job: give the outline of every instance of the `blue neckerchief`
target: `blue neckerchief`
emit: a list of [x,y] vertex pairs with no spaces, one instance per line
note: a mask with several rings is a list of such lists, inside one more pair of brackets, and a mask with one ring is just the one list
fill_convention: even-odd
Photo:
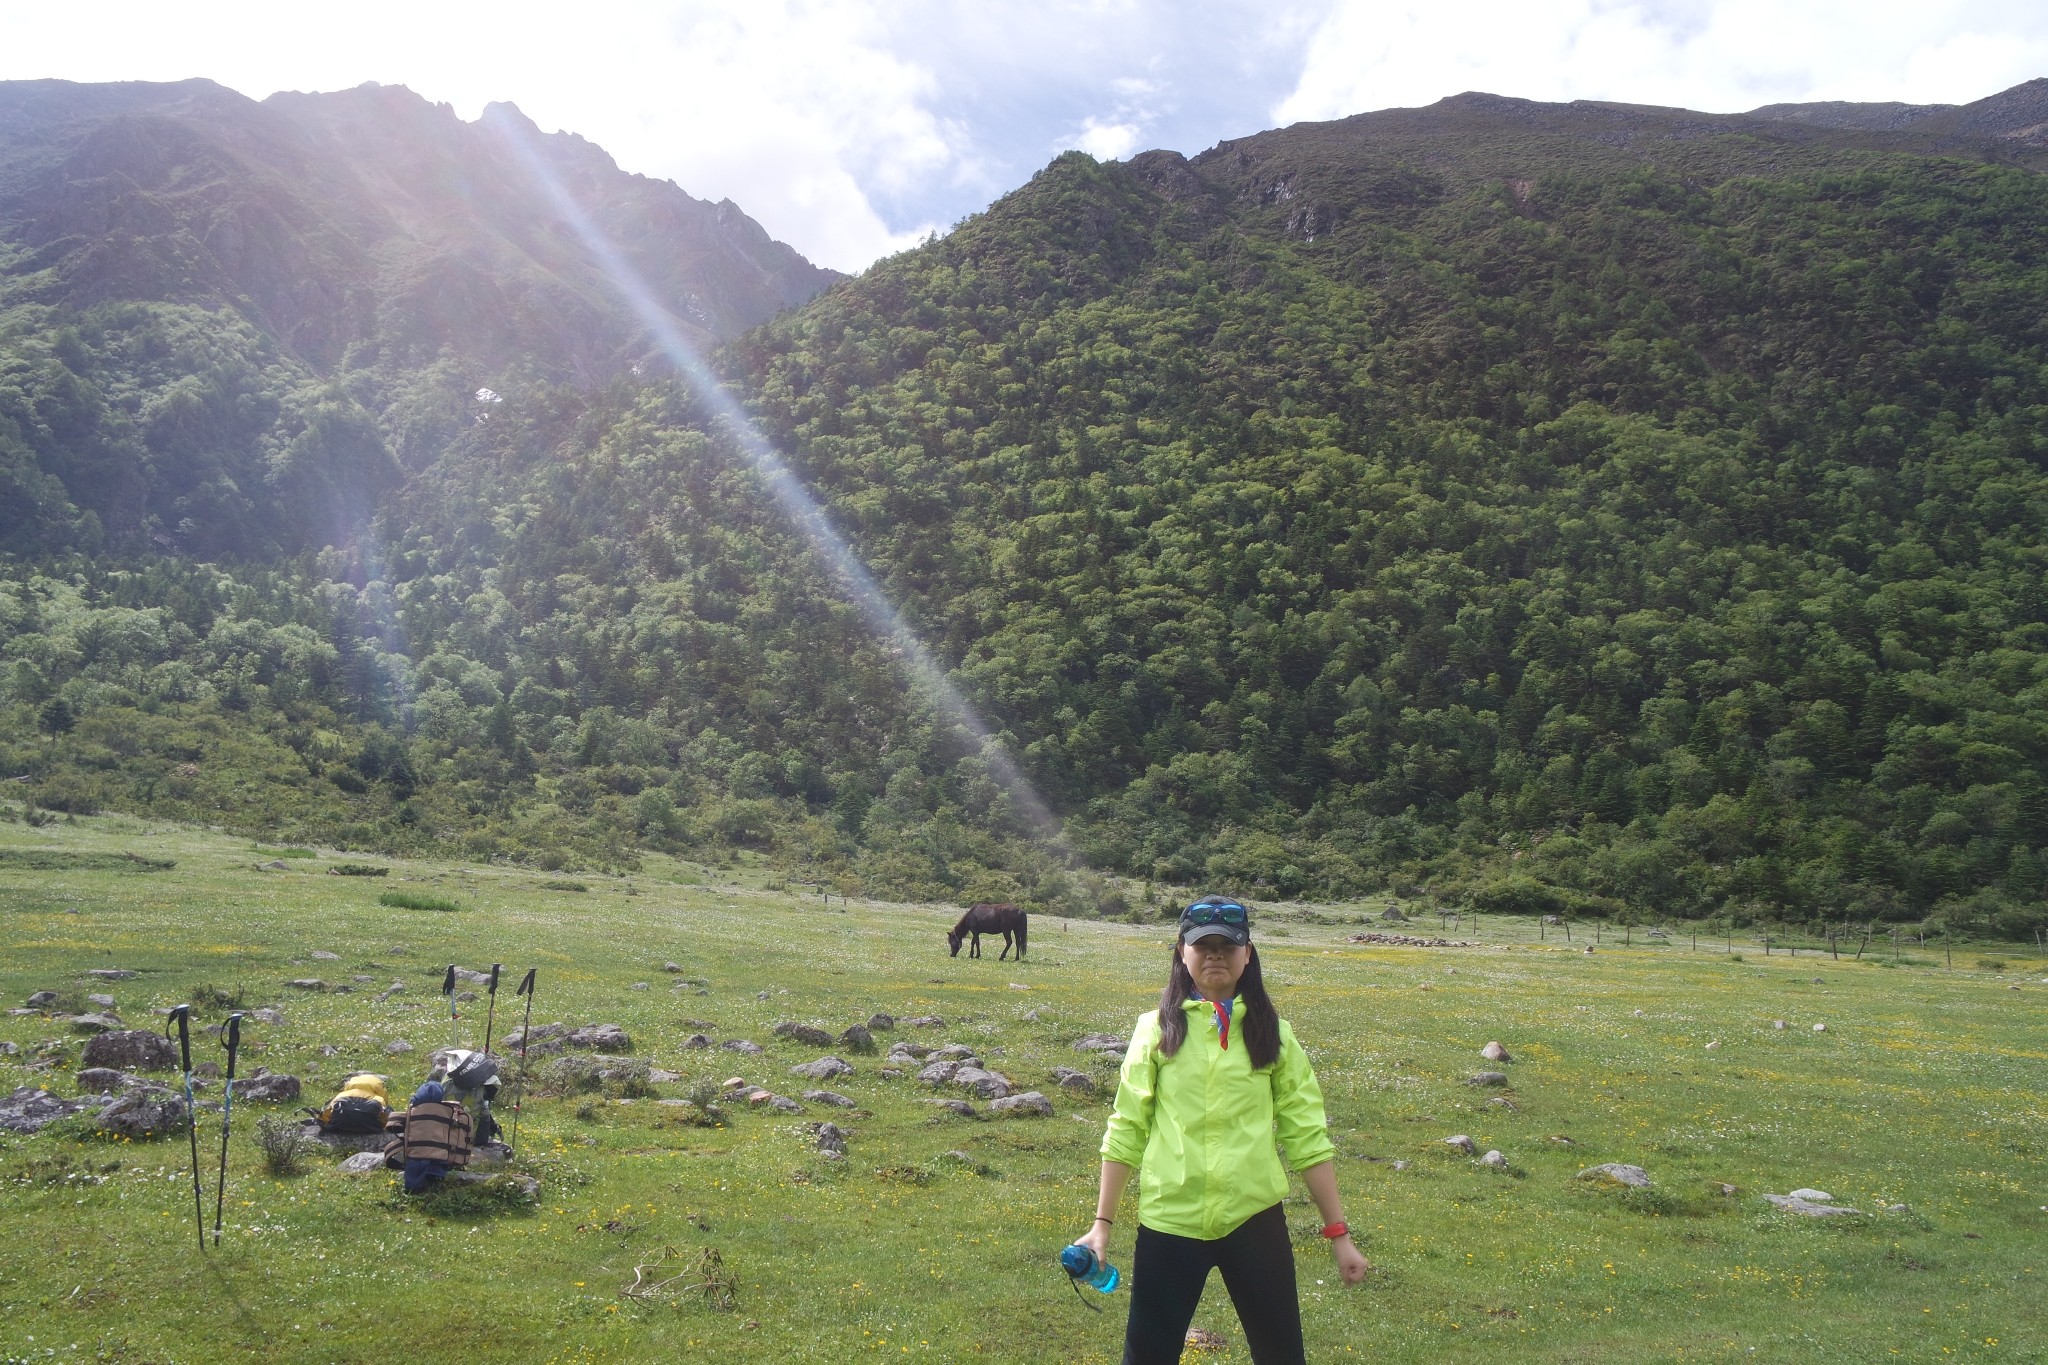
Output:
[[[1204,1001],[1212,1006],[1213,1013],[1212,1026],[1218,1031],[1220,1044],[1227,1052],[1231,1019],[1234,1007],[1234,998],[1227,998],[1220,1001]],[[1194,998],[1203,999],[1198,993]]]

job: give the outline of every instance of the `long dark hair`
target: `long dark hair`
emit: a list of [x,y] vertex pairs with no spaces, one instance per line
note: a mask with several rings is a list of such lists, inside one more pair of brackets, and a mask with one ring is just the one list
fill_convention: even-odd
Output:
[[[1276,1062],[1280,1048],[1279,1016],[1264,985],[1257,948],[1249,947],[1249,959],[1237,989],[1244,1006],[1231,1025],[1242,1039],[1253,1069],[1262,1069]],[[1159,1053],[1172,1058],[1186,1039],[1187,1021],[1183,1004],[1201,995],[1183,961],[1178,938],[1171,951],[1170,976],[1160,998],[1159,1019],[1161,1034]]]

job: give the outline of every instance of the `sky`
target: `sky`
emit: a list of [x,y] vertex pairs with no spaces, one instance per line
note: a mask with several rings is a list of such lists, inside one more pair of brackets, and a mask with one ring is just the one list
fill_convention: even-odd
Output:
[[1132,0],[589,0],[577,7],[506,0],[486,6],[423,0],[182,0],[99,0],[87,6],[0,0],[0,79],[174,80],[203,75],[259,100],[277,90],[334,90],[372,81],[404,85],[473,119],[494,99],[515,102],[544,129],[574,131],[607,149],[624,169],[671,180],[702,199],[729,199],[816,262],[851,272],[949,227],[1019,185],[1063,149],[1115,160],[1158,146],[1192,155],[1222,140],[1292,123],[1429,103],[1470,89],[1542,100],[1599,99],[1734,112],[1769,103],[1822,100],[1964,103],[2048,73],[2048,4],[2040,0]]

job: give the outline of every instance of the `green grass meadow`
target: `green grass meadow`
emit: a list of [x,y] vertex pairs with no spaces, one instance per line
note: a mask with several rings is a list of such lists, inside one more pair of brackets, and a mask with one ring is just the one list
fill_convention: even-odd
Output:
[[[205,1362],[261,1353],[278,1361],[962,1360],[1112,1362],[1120,1354],[1124,1293],[1087,1312],[1054,1264],[1059,1248],[1087,1227],[1112,1067],[1069,1047],[1085,1031],[1123,1032],[1158,992],[1170,928],[1037,918],[1025,963],[947,957],[943,934],[957,909],[819,901],[777,888],[768,868],[710,870],[659,859],[634,876],[567,882],[520,870],[392,861],[387,878],[323,875],[345,855],[283,857],[226,835],[105,816],[38,829],[0,824],[0,1007],[40,990],[111,993],[134,1028],[209,985],[284,1011],[286,1023],[247,1028],[243,1064],[298,1074],[316,1104],[352,1069],[385,1070],[407,1092],[451,1031],[438,986],[446,964],[506,964],[496,1032],[519,1025],[513,983],[540,968],[535,1022],[620,1023],[652,1064],[684,1074],[662,1097],[736,1074],[793,1097],[812,1084],[787,1072],[822,1053],[769,1035],[786,1018],[839,1030],[878,1011],[947,1022],[878,1036],[965,1044],[1058,1109],[1053,1118],[976,1121],[946,1113],[912,1077],[882,1078],[879,1057],[847,1057],[858,1073],[827,1084],[861,1106],[788,1115],[732,1104],[724,1127],[692,1127],[654,1098],[534,1100],[524,1110],[522,1166],[544,1182],[536,1209],[397,1198],[394,1175],[342,1176],[324,1156],[295,1178],[266,1176],[253,1136],[264,1105],[236,1105],[226,1231],[217,1251],[195,1247],[186,1143],[0,1135],[0,1360]],[[1290,1204],[1311,1360],[1398,1362],[2048,1359],[2048,961],[2011,949],[1859,962],[1672,944],[1538,941],[1533,925],[1486,922],[1480,947],[1424,950],[1353,945],[1355,907],[1275,908],[1259,924],[1268,979],[1321,1074],[1349,1217],[1377,1271],[1358,1289],[1340,1289],[1299,1185]],[[0,1015],[0,1092],[32,1083],[69,1095],[78,1042],[57,1019]],[[734,1284],[729,1308],[689,1292],[623,1292],[702,1265],[708,1249]],[[1868,1216],[1809,1220],[1776,1212],[1760,1196],[1820,1187]],[[1512,1110],[1465,1083],[1489,1038],[1509,1047]],[[1611,1160],[1645,1166],[1654,1188],[1625,1197],[1572,1180],[1580,1168]],[[1205,1360],[1246,1359],[1229,1303],[1215,1282],[1195,1322],[1225,1339]],[[1093,1100],[1059,1091],[1048,1075],[1057,1064],[1092,1069],[1106,1086]],[[850,1131],[845,1160],[826,1160],[803,1125],[829,1119]],[[680,1047],[697,1031],[763,1044],[761,1057]],[[1456,1132],[1509,1158],[1499,1173],[1442,1146]],[[32,1072],[30,1054],[57,1036],[73,1043],[71,1065]],[[209,1226],[220,1121],[201,1114]],[[1127,1265],[1136,1207],[1125,1203],[1111,1257]],[[310,995],[284,983],[314,975],[353,991]],[[91,967],[128,967],[139,979],[93,985]],[[486,1022],[480,999],[459,1024],[473,1046]],[[380,905],[391,892],[455,910]]]

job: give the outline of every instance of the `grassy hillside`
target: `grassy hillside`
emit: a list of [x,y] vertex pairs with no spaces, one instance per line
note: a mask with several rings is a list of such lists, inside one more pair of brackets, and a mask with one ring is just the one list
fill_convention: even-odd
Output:
[[[536,1022],[621,1023],[640,1058],[684,1075],[647,1098],[545,1098],[524,1111],[525,1166],[544,1181],[535,1208],[408,1204],[385,1176],[265,1175],[251,1137],[265,1106],[237,1105],[224,1244],[203,1256],[193,1247],[185,1145],[0,1135],[0,1356],[192,1361],[257,1350],[280,1360],[461,1359],[513,1349],[530,1360],[929,1358],[1106,1362],[1120,1349],[1122,1295],[1097,1317],[1074,1303],[1052,1258],[1085,1225],[1104,1104],[1050,1086],[1053,1065],[1109,1072],[1069,1045],[1084,1031],[1121,1031],[1155,997],[1166,935],[1158,925],[1039,921],[1024,963],[946,957],[947,909],[857,901],[826,911],[749,865],[725,874],[661,858],[629,877],[548,878],[504,869],[397,860],[384,880],[322,875],[349,855],[280,858],[228,836],[116,816],[0,833],[0,1000],[108,989],[134,1024],[210,985],[284,1010],[284,1024],[251,1027],[242,1063],[300,1075],[317,1103],[350,1068],[373,1066],[409,1088],[450,1029],[436,986],[446,962],[540,968]],[[2048,1047],[2039,998],[2048,961],[2016,956],[2002,973],[1910,955],[1899,965],[1673,942],[1584,952],[1508,917],[1463,926],[1469,949],[1387,949],[1348,942],[1375,901],[1262,915],[1258,933],[1277,999],[1306,1042],[1327,1093],[1347,1211],[1377,1272],[1358,1291],[1338,1291],[1300,1188],[1289,1197],[1312,1358],[1426,1362],[1477,1352],[1502,1361],[1709,1359],[2033,1358],[2048,1349],[2040,1250],[2048,1123],[2035,1082]],[[723,1127],[694,1127],[661,1102],[735,1074],[793,1096],[810,1084],[787,1071],[823,1053],[769,1035],[781,1019],[842,1028],[879,1010],[946,1021],[879,1037],[968,1044],[999,1070],[1054,1097],[1054,1118],[970,1121],[931,1106],[936,1093],[862,1055],[833,1087],[859,1107],[769,1115],[732,1104]],[[71,1064],[26,1065],[51,1040],[74,1061],[79,1038],[42,1014],[0,1016],[0,1084],[72,1089]],[[623,1294],[640,1266],[696,1267],[708,1247],[735,1284],[727,1311],[685,1294],[642,1301]],[[1823,1221],[1778,1214],[1760,1196],[1814,1185],[1866,1214]],[[1624,1199],[1571,1179],[1605,1160],[1644,1165],[1654,1187]],[[1505,1093],[1463,1085],[1491,1038],[1511,1049]],[[457,901],[455,913],[381,908],[377,894],[395,886]],[[1237,1324],[1219,1297],[1196,1319],[1229,1343],[1214,1359],[1243,1359]],[[830,1119],[850,1132],[844,1161],[822,1158],[803,1125]],[[681,1046],[697,1031],[764,1044],[758,1058]],[[1442,1146],[1456,1132],[1509,1158],[1498,1174]],[[314,975],[351,994],[291,992],[283,983]],[[110,985],[80,975],[103,965],[141,973]],[[517,1022],[509,989],[500,997],[497,1036]],[[464,1007],[463,1035],[481,1033],[482,1001]],[[1128,1207],[1112,1255],[1129,1256]]]

